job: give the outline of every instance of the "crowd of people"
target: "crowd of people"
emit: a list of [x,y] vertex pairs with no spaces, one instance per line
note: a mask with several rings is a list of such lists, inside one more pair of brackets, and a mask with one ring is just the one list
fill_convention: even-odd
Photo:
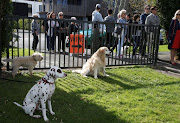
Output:
[[[136,55],[138,47],[142,56],[144,56],[146,51],[151,54],[154,36],[157,32],[153,26],[160,26],[160,20],[158,16],[158,8],[155,6],[150,7],[149,5],[145,5],[143,14],[136,14],[132,15],[123,9],[117,14],[117,21],[113,16],[113,10],[108,8],[107,13],[108,14],[103,20],[103,18],[100,12],[101,8],[101,4],[96,4],[95,9],[92,13],[92,22],[94,22],[93,27],[93,36],[92,49],[92,53],[96,52],[96,51],[102,44],[100,37],[100,32],[99,28],[103,25],[96,23],[99,22],[105,22],[106,28],[106,39],[103,45],[107,47],[112,51],[117,47],[117,56],[119,57],[121,53],[121,49],[124,43],[129,43],[133,45],[133,50],[132,55]],[[72,34],[73,32],[77,32],[79,28],[77,24],[73,21],[69,25],[65,20],[63,22],[64,17],[63,12],[59,12],[58,17],[61,21],[45,20],[42,25],[47,39],[47,50],[54,50],[56,36],[58,36],[58,51],[62,50],[65,51],[65,38],[67,34]],[[180,10],[177,10],[174,16],[170,25],[170,28],[168,32],[168,39],[169,43],[168,47],[171,51],[171,59],[170,63],[175,65],[174,57],[177,52],[177,50],[180,46],[180,22]],[[38,42],[38,38],[40,26],[35,18],[32,22],[32,34],[34,37],[32,48],[34,50],[36,50]],[[56,18],[55,12],[47,13],[47,18],[54,19]],[[113,38],[115,33],[119,33],[122,35],[117,38],[119,39],[112,44]],[[147,26],[131,26],[126,24],[141,24]],[[119,27],[114,23],[119,23],[122,25]],[[76,17],[71,17],[71,21],[72,20],[76,20]],[[37,15],[32,16],[37,18]]]

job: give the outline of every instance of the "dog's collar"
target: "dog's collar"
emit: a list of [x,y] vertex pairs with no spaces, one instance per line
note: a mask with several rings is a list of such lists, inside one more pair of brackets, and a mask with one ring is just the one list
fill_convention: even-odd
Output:
[[[48,85],[53,84],[55,83],[48,82],[46,79],[42,78],[43,83],[44,82],[50,84]],[[39,83],[40,85],[41,81],[39,81]]]

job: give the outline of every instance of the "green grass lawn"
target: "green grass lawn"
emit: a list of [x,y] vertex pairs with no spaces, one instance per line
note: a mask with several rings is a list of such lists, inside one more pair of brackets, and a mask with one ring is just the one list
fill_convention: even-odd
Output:
[[163,52],[170,51],[168,48],[168,45],[159,45],[159,52]]
[[[24,50],[21,48],[20,47],[18,51],[18,48],[12,48],[14,49],[10,48],[9,49],[9,54],[10,58],[12,56],[29,56],[33,54],[34,52],[34,50],[30,50],[26,48]],[[2,52],[2,57],[6,57],[7,55],[6,51],[4,52]]]
[[[157,72],[151,68],[144,66],[128,66],[130,67],[108,68],[106,69],[107,73],[111,76],[107,77],[99,77],[99,79],[95,79],[92,77],[85,78],[77,74],[66,71],[68,75],[66,78],[57,79],[56,84],[56,89],[54,94],[52,98],[52,103],[53,109],[56,114],[53,117],[48,111],[47,116],[52,123],[58,123],[62,122],[67,123],[125,123],[129,122],[133,123],[146,122],[172,122],[172,123],[180,121],[180,94],[180,78],[171,77]],[[0,79],[0,123],[10,123],[14,122],[19,123],[39,123],[44,122],[43,118],[37,119],[26,115],[22,109],[13,104],[13,100],[21,104],[26,95],[29,90],[35,83],[35,81],[39,80],[44,74],[35,72],[31,78],[28,74],[18,75],[14,80],[4,80]],[[41,111],[36,111],[35,114],[41,114]]]

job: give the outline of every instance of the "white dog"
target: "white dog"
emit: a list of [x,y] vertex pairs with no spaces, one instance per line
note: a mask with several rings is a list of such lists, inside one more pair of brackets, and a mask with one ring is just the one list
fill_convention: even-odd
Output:
[[33,114],[36,108],[37,109],[39,104],[41,105],[42,109],[42,113],[44,120],[44,121],[48,121],[48,119],[46,115],[46,101],[48,101],[49,109],[49,110],[52,115],[56,114],[52,111],[51,100],[51,98],[55,90],[55,82],[56,78],[62,78],[67,76],[67,74],[61,71],[62,70],[58,67],[51,67],[50,70],[48,70],[47,74],[41,79],[30,89],[25,98],[23,102],[23,106],[15,102],[13,103],[20,107],[25,111],[25,113],[33,117],[38,118],[42,116],[38,115],[33,115]]
[[32,74],[32,72],[34,68],[37,63],[37,61],[41,61],[43,58],[42,54],[37,52],[35,52],[32,56],[20,57],[19,57],[12,59],[6,59],[2,61],[8,62],[12,62],[12,65],[13,69],[12,74],[13,78],[14,78],[18,71],[20,66],[27,67],[30,73],[31,76]]
[[107,47],[102,47],[100,48],[99,48],[83,66],[82,70],[73,70],[72,72],[80,73],[82,76],[87,77],[87,75],[94,75],[95,80],[96,79],[99,77],[97,77],[99,72],[103,72],[104,77],[105,76],[110,76],[106,74],[105,71],[105,67],[106,63],[105,59],[106,55],[110,55],[111,53]]

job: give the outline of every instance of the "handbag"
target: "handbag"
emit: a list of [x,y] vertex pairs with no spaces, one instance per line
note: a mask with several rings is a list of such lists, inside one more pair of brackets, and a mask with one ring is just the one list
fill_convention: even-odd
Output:
[[121,28],[117,26],[117,28],[116,26],[114,32],[118,34],[121,34],[122,30],[122,28]]

